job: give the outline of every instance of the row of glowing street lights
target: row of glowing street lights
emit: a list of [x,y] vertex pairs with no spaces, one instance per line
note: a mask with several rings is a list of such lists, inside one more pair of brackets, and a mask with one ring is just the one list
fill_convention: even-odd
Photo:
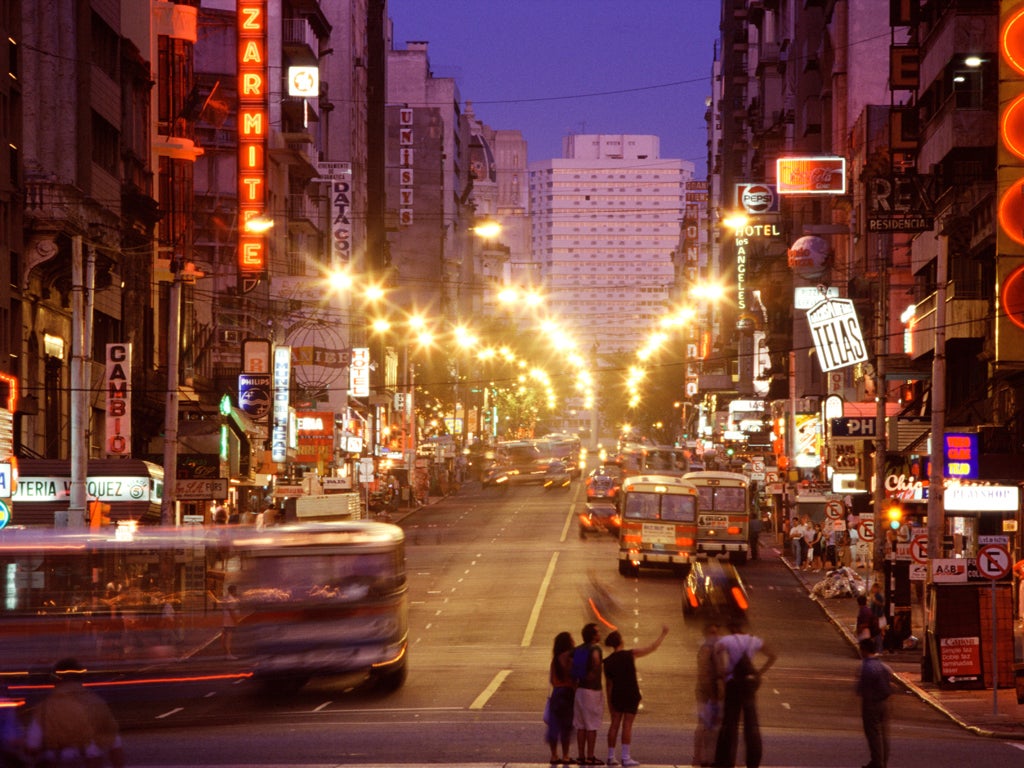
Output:
[[725,296],[725,288],[720,284],[709,283],[694,285],[687,294],[692,304],[673,308],[659,319],[657,325],[651,332],[636,353],[637,362],[629,367],[626,377],[626,387],[629,408],[636,409],[642,401],[641,388],[648,374],[650,365],[676,332],[687,329],[698,317],[697,305],[710,312],[712,306],[720,302]]
[[[473,354],[480,363],[501,362],[520,369],[518,379],[521,386],[530,381],[542,388],[550,411],[555,409],[559,401],[550,376],[542,367],[532,366],[507,345],[482,345],[481,337],[468,325],[456,324],[447,332],[438,330],[438,324],[413,311],[397,322],[383,312],[370,317],[370,327],[375,334],[389,333],[398,328],[407,331],[410,344],[420,350],[436,348],[444,341],[451,341],[460,354]],[[697,318],[701,308],[706,312],[705,319],[710,319],[711,308],[725,297],[726,290],[721,284],[707,283],[693,286],[688,292],[688,304],[671,308],[659,320],[636,353],[636,362],[628,368],[624,383],[630,409],[638,408],[642,399],[642,386],[657,355],[681,329],[687,329]],[[528,311],[541,334],[567,364],[584,411],[595,406],[595,383],[589,362],[578,340],[553,317],[543,316],[544,294],[535,289],[506,286],[495,294],[501,304],[520,307]],[[386,304],[387,289],[372,282],[361,286],[349,272],[336,272],[329,276],[331,286],[351,294],[357,292],[368,307],[379,307]]]
[[[439,330],[440,324],[418,313],[398,312],[403,316],[396,320],[394,308],[387,308],[387,289],[380,285],[371,283],[361,284],[350,272],[332,272],[327,277],[332,288],[358,297],[370,310],[368,319],[371,332],[380,335],[400,330],[405,332],[411,349],[423,350],[439,348],[445,342],[451,343],[458,354],[471,354],[482,363],[496,362],[519,368],[518,381],[521,387],[531,382],[542,390],[549,410],[556,410],[558,398],[551,376],[542,367],[534,365],[523,359],[508,345],[485,345],[478,333],[467,324],[457,324],[446,330]],[[594,407],[594,381],[578,342],[554,318],[537,316],[543,305],[543,294],[537,291],[506,286],[497,293],[500,303],[518,305],[532,310],[539,331],[569,365],[575,389],[582,399],[584,409]]]

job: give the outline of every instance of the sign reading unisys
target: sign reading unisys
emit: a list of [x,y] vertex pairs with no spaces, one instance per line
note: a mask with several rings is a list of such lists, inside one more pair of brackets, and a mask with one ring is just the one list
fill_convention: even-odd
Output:
[[238,116],[238,180],[239,220],[238,263],[242,293],[250,291],[265,274],[267,245],[264,234],[249,226],[250,221],[266,214],[266,157],[268,126],[268,80],[266,0],[239,0],[237,14],[238,86],[239,111]]

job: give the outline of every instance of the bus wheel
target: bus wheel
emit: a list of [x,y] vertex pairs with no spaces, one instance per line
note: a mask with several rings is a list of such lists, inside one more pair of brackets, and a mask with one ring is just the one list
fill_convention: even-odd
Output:
[[290,696],[299,692],[308,681],[310,677],[303,675],[298,674],[294,675],[276,675],[263,678],[260,681],[262,688],[267,692],[275,696]]
[[624,560],[620,560],[618,566],[619,574],[625,577],[635,577],[639,575],[639,568],[628,561]]
[[404,662],[399,665],[373,671],[371,681],[374,688],[378,691],[386,693],[390,693],[399,690],[404,684],[407,677],[407,666]]

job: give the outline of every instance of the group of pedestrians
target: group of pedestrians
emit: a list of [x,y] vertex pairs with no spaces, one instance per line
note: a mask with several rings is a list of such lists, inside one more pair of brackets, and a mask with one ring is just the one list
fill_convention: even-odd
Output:
[[[587,623],[581,630],[582,643],[576,646],[570,632],[561,632],[555,638],[549,676],[551,691],[545,713],[546,741],[550,749],[550,765],[603,765],[631,767],[641,765],[631,754],[633,725],[641,700],[635,660],[653,652],[661,645],[668,632],[667,626],[663,626],[660,634],[652,643],[640,648],[627,649],[619,630],[610,631],[603,643],[610,652],[606,657],[602,651],[600,627],[595,623]],[[598,731],[602,728],[606,699],[610,718],[607,734],[607,761],[596,756]],[[573,730],[576,735],[577,756],[574,760],[570,755]],[[616,758],[616,745],[620,745],[619,759]]]

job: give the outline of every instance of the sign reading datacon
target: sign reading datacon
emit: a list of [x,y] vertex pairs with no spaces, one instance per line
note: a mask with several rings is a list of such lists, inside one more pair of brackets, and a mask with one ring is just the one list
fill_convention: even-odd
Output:
[[238,89],[238,194],[239,206],[238,263],[241,289],[243,293],[252,289],[265,274],[267,257],[265,235],[249,226],[251,221],[266,216],[266,156],[268,129],[268,81],[266,0],[239,0],[237,12]]

